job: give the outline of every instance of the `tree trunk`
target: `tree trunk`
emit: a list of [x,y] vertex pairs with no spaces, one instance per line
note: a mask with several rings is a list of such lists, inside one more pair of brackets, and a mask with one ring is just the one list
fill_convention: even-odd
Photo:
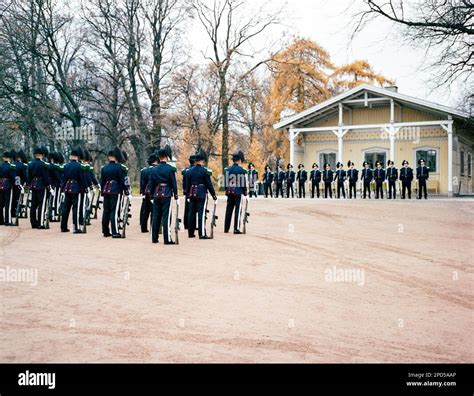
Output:
[[226,80],[225,74],[221,73],[220,78],[220,98],[222,110],[222,144],[221,148],[222,160],[222,173],[229,164],[229,102],[227,97],[227,93]]

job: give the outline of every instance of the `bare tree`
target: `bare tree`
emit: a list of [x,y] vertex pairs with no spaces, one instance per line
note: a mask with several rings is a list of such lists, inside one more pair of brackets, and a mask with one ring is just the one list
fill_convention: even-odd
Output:
[[441,69],[437,86],[448,85],[456,80],[471,80],[474,67],[474,3],[469,0],[422,0],[415,2],[410,2],[402,0],[377,1],[373,0],[364,0],[366,9],[359,13],[354,31],[355,34],[362,29],[366,24],[377,17],[385,18],[404,27],[407,38],[413,42],[416,46],[438,51],[440,55],[432,65]]
[[[227,167],[229,162],[229,125],[231,105],[238,88],[238,83],[234,87],[230,87],[229,75],[234,64],[239,58],[248,57],[245,51],[254,40],[273,25],[279,24],[282,11],[270,12],[271,8],[268,2],[263,3],[256,13],[248,11],[246,0],[215,0],[208,5],[209,1],[199,0],[194,0],[193,5],[199,20],[204,28],[212,47],[211,54],[208,58],[214,66],[219,80],[219,101],[221,109],[222,127],[222,144],[221,151],[223,168]],[[237,81],[245,79],[260,66],[270,60],[263,58],[255,62],[249,69],[238,72]]]

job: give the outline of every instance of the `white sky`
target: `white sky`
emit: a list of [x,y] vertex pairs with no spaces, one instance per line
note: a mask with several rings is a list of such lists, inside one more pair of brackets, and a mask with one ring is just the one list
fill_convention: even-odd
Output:
[[[399,92],[438,103],[453,106],[459,101],[460,90],[453,87],[433,90],[432,70],[426,68],[427,64],[434,60],[426,59],[424,49],[413,48],[409,45],[403,42],[403,30],[389,21],[381,18],[372,22],[351,42],[350,38],[355,14],[364,6],[362,0],[272,0],[272,5],[278,7],[287,2],[288,17],[286,21],[287,25],[278,27],[278,31],[273,30],[272,34],[277,35],[286,33],[292,36],[298,36],[311,39],[329,51],[333,62],[338,65],[348,63],[358,59],[367,59],[376,72],[395,80],[399,88]],[[189,29],[189,38],[194,60],[198,62],[203,59],[202,52],[209,48],[207,40],[197,20],[195,26]],[[265,0],[254,0],[249,3],[260,4]],[[263,38],[256,46],[263,44]]]

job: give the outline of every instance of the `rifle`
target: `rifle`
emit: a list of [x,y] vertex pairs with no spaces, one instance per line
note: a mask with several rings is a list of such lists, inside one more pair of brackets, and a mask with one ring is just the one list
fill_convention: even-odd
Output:
[[176,200],[176,209],[175,228],[175,241],[176,245],[179,245],[179,235],[181,219],[179,217],[179,200]]
[[216,214],[217,200],[215,200],[214,203],[212,216],[211,221],[211,227],[210,238],[213,239],[214,239],[214,227],[216,227],[216,221],[218,218],[218,216]]
[[22,210],[23,206],[24,190],[25,189],[22,189],[17,203],[16,212],[16,216],[14,225],[17,226],[19,225],[19,218],[21,215]]
[[130,224],[129,223],[128,219],[131,218],[130,209],[131,206],[129,194],[128,196],[127,194],[123,200],[124,204],[123,206],[122,225],[122,238],[126,238],[126,226]]
[[53,194],[52,193],[48,193],[50,194],[47,194],[47,201],[48,199],[47,205],[47,209],[45,213],[41,213],[44,217],[44,225],[45,229],[49,229],[49,225],[50,217],[52,213],[52,206],[53,202],[52,198]]
[[97,194],[97,197],[95,201],[95,203],[93,203],[92,208],[94,212],[93,217],[93,219],[97,219],[98,217],[98,210],[102,207],[100,206],[103,202],[104,201],[100,201],[101,195],[101,191],[99,187]]
[[245,205],[244,209],[243,226],[243,233],[246,234],[246,225],[248,222],[248,218],[250,215],[250,213],[248,211],[248,204],[249,200],[247,196],[245,196]]
[[28,208],[31,208],[31,197],[30,199],[31,194],[31,190],[29,188],[28,191],[25,206],[25,219],[29,218],[28,217]]
[[62,194],[61,192],[60,197],[58,211],[57,216],[58,214],[58,221],[60,221],[62,216],[62,212],[64,207],[65,196],[63,192]]
[[85,208],[84,222],[85,224],[90,225],[91,216],[92,208],[93,203],[95,195],[95,191],[96,190],[92,189],[92,196],[90,199],[89,194],[84,195],[86,196],[84,197],[88,199],[86,201],[85,199],[86,209]]

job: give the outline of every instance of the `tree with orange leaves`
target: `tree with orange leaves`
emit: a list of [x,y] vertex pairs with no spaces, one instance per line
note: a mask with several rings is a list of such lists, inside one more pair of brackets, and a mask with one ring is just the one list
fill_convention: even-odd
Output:
[[337,68],[331,76],[333,78],[335,87],[338,92],[346,89],[350,89],[362,84],[378,84],[382,87],[388,84],[391,85],[394,83],[392,80],[388,79],[382,75],[375,73],[371,65],[365,60],[357,60],[349,64]]

